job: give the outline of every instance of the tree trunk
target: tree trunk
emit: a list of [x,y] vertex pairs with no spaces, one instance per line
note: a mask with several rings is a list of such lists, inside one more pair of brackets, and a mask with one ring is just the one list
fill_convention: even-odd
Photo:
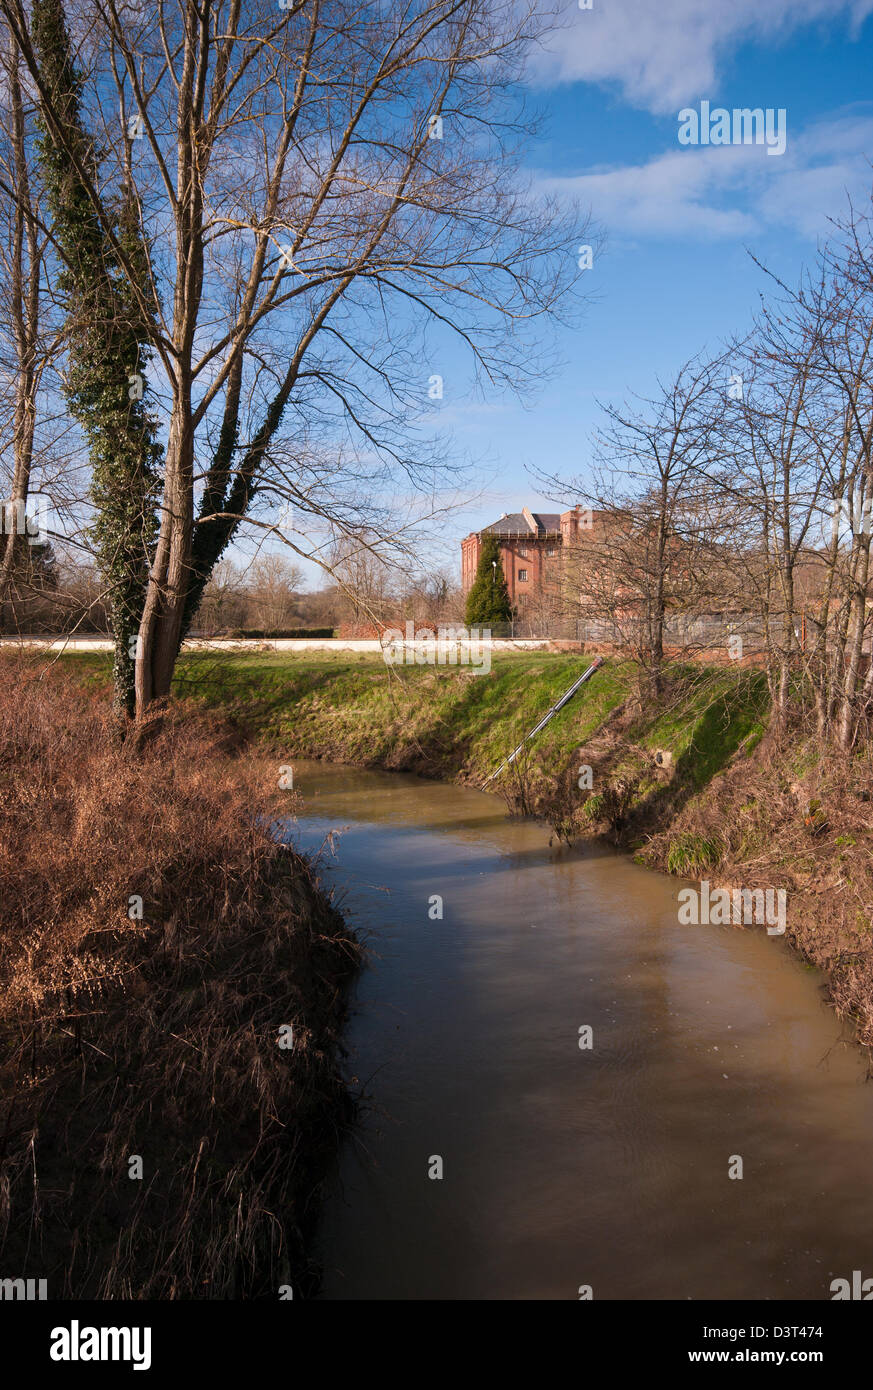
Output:
[[163,515],[155,558],[149,579],[136,653],[136,714],[141,719],[151,702],[169,696],[176,661],[181,644],[188,591],[192,578],[194,440],[191,422],[190,381],[183,381],[174,411],[166,457]]
[[15,392],[13,480],[9,501],[13,504],[12,515],[6,529],[0,524],[0,631],[4,626],[8,596],[19,556],[26,554],[27,538],[18,534],[15,518],[17,503],[25,512],[30,486],[36,418],[36,391],[38,376],[36,362],[41,262],[37,232],[31,200],[25,136],[25,120],[19,73],[19,48],[10,34],[8,66],[8,97],[11,119],[12,161],[17,201],[13,215],[9,295],[12,333],[18,370]]

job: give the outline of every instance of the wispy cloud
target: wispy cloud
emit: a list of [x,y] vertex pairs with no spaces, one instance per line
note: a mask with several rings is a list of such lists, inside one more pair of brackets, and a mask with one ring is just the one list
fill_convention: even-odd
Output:
[[578,198],[607,230],[637,235],[670,236],[683,235],[697,239],[743,238],[767,227],[789,226],[805,236],[814,237],[827,231],[828,217],[844,213],[847,193],[866,198],[873,181],[873,113],[842,113],[819,122],[797,135],[790,133],[788,151],[778,159],[768,158],[765,146],[688,147],[665,152],[642,164],[592,169],[577,175],[542,180],[547,189]]
[[595,0],[592,10],[579,10],[577,0],[569,0],[565,24],[535,68],[535,75],[545,83],[580,80],[618,84],[627,102],[657,112],[664,113],[704,96],[717,95],[718,64],[744,41],[772,42],[787,39],[800,27],[818,21],[841,22],[855,35],[866,17],[873,13],[873,0]]

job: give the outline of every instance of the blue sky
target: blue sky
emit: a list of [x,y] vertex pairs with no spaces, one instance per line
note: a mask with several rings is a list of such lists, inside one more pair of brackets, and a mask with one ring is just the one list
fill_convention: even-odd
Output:
[[[599,400],[647,391],[689,356],[746,327],[766,281],[748,255],[749,250],[791,280],[828,232],[828,216],[845,212],[847,191],[860,203],[869,200],[873,168],[873,0],[634,0],[597,0],[584,12],[571,0],[563,15],[564,28],[531,77],[536,102],[548,113],[547,128],[529,153],[530,168],[543,183],[579,197],[603,231],[607,242],[585,279],[593,297],[578,328],[557,335],[563,367],[526,408],[503,396],[484,402],[453,398],[448,384],[441,409],[458,447],[478,460],[483,494],[451,516],[444,558],[457,565],[457,543],[468,531],[526,503],[554,511],[548,499],[536,493],[525,469],[535,464],[567,476],[585,476]],[[678,112],[705,99],[714,106],[782,108],[787,112],[788,145],[783,156],[769,156],[764,146],[684,147],[678,143]]]

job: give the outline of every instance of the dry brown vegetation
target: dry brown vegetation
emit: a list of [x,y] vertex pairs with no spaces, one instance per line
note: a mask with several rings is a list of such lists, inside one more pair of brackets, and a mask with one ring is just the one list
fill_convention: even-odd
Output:
[[[9,1277],[47,1277],[49,1297],[275,1297],[281,1283],[305,1294],[317,1279],[305,1253],[320,1185],[349,1102],[336,1065],[345,986],[359,962],[359,949],[303,860],[269,834],[270,813],[290,810],[289,792],[278,793],[276,761],[252,755],[229,723],[178,708],[124,742],[112,737],[104,705],[57,672],[43,678],[35,665],[3,659],[0,671],[0,1257]],[[278,1047],[279,1027],[293,1026],[293,1050]],[[127,916],[132,894],[143,899],[143,920]],[[128,1176],[133,1155],[142,1156],[142,1180]]]

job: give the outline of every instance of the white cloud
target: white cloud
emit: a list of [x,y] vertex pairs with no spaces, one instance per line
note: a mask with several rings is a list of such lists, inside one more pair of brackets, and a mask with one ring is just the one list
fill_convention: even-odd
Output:
[[[800,26],[817,21],[842,22],[855,34],[866,17],[873,12],[873,0],[595,0],[592,10],[579,10],[576,0],[570,0],[565,25],[556,35],[534,70],[539,80],[549,83],[578,80],[618,83],[627,101],[655,112],[668,112],[698,98],[717,95],[717,64],[730,51],[747,40],[767,42],[784,39]],[[774,105],[763,92],[757,104]]]
[[777,158],[769,157],[765,146],[688,147],[663,153],[640,165],[593,169],[579,175],[542,180],[546,189],[577,198],[607,231],[637,235],[672,236],[683,235],[696,239],[743,239],[768,227],[788,226],[810,238],[828,232],[827,217],[845,214],[847,192],[862,200],[868,197],[873,179],[869,156],[873,155],[873,115],[849,113],[822,120],[796,136],[790,130],[787,153]]

